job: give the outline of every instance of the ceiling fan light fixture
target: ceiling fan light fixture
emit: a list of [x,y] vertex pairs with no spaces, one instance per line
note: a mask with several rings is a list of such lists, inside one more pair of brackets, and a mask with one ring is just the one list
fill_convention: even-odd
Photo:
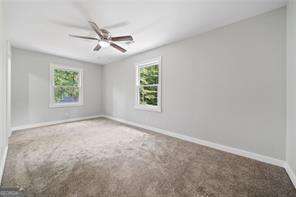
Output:
[[106,48],[110,46],[110,43],[109,42],[104,40],[101,40],[100,39],[99,44],[102,48]]

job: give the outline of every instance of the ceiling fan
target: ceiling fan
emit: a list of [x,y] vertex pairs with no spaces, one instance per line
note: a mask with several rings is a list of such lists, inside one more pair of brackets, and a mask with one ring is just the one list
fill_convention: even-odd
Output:
[[91,40],[97,40],[98,42],[98,43],[93,50],[95,51],[99,51],[101,48],[105,48],[111,46],[116,49],[123,53],[125,53],[127,50],[116,44],[113,42],[128,41],[133,42],[133,38],[131,35],[125,36],[112,37],[110,33],[110,32],[105,29],[100,29],[95,22],[89,21],[88,21],[94,31],[95,31],[99,38],[87,36],[82,36],[69,34],[69,36],[77,38],[79,38]]

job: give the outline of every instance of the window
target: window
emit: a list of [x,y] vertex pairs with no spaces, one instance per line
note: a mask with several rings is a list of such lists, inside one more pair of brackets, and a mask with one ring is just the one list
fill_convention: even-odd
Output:
[[161,112],[161,57],[142,63],[136,65],[136,108],[141,109]]
[[82,77],[82,69],[66,67],[65,66],[51,65],[50,68],[50,107],[57,107],[76,106],[81,105],[83,104],[83,100]]

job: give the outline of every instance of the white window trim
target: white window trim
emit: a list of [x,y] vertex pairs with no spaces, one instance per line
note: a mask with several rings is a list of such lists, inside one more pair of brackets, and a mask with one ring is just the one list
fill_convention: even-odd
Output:
[[[70,107],[81,106],[84,104],[83,101],[83,69],[79,68],[70,67],[61,65],[51,64],[50,65],[50,81],[49,85],[50,93],[50,98],[49,107],[51,108],[66,107]],[[54,98],[54,71],[55,69],[59,69],[63,70],[74,71],[79,72],[79,85],[80,89],[79,94],[79,102],[75,103],[55,103]]]
[[[162,111],[161,104],[162,103],[161,96],[162,92],[161,77],[161,55],[160,57],[152,59],[140,63],[136,63],[135,65],[136,73],[135,96],[135,108],[137,109],[151,111],[160,112]],[[157,86],[158,86],[158,99],[157,97],[158,105],[156,106],[139,104],[139,90],[140,84],[139,86],[140,81],[139,76],[139,69],[143,67],[146,67],[154,65],[157,64],[159,68],[158,82],[159,82]]]

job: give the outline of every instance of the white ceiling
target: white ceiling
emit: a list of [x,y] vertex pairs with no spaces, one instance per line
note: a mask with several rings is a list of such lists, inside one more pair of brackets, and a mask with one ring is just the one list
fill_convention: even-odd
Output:
[[[102,2],[94,1],[45,1],[7,0],[4,5],[9,39],[13,46],[86,61],[101,64],[106,64],[140,52],[155,48],[176,41],[247,18],[284,6],[287,0],[238,0],[176,1],[172,2],[168,0],[159,2],[121,1]],[[97,41],[82,40],[75,38],[69,37],[68,34],[88,35],[94,35],[87,22],[89,20],[95,21],[101,27],[106,27],[114,36],[130,34],[134,37],[135,43],[128,45],[124,43],[119,43],[129,51],[123,55],[112,48],[106,48],[96,52],[92,51]]]

